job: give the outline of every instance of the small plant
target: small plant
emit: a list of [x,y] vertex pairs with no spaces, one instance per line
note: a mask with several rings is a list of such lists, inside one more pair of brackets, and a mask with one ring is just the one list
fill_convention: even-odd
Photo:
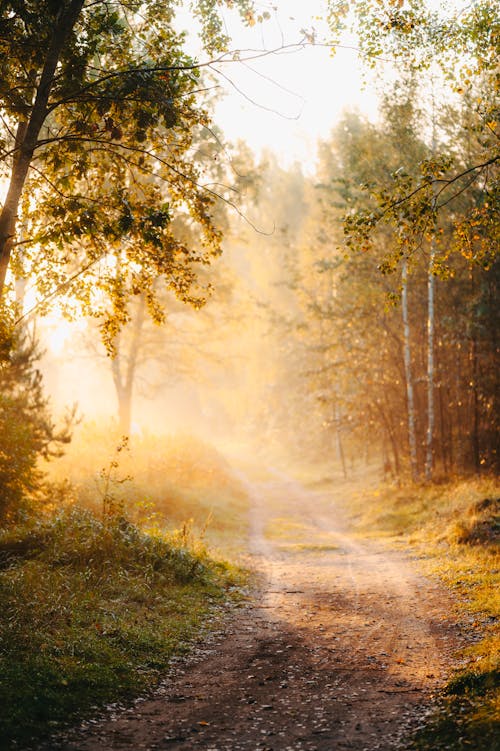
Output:
[[[188,519],[193,519],[193,529],[196,535],[225,550],[236,550],[246,543],[248,496],[238,477],[220,454],[211,446],[194,437],[144,434],[130,438],[130,446],[117,451],[122,442],[114,424],[101,424],[87,423],[79,427],[65,456],[49,466],[53,480],[70,479],[77,503],[91,509],[102,519],[104,506],[106,515],[120,515],[123,511],[130,520],[153,533],[160,533],[166,528],[177,529]],[[107,464],[101,457],[110,457],[112,461],[96,474],[96,467]]]
[[124,516],[124,511],[125,507],[124,500],[117,495],[116,489],[124,484],[133,480],[132,476],[128,474],[122,477],[118,477],[119,462],[118,458],[122,452],[128,450],[129,446],[129,440],[127,436],[123,436],[121,440],[115,449],[115,456],[109,463],[107,467],[103,467],[100,471],[99,476],[98,491],[101,497],[102,511],[102,518],[104,522],[109,524],[118,518]]

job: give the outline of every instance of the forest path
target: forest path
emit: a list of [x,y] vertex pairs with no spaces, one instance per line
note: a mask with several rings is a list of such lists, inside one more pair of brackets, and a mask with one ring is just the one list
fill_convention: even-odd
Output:
[[153,696],[73,732],[57,747],[69,751],[104,751],[134,749],[154,751],[201,749],[208,751],[269,750],[278,751],[384,750],[395,748],[409,725],[414,725],[431,693],[440,685],[456,641],[455,629],[446,621],[452,611],[446,594],[436,585],[417,573],[413,564],[401,552],[373,543],[355,541],[346,531],[329,495],[306,490],[298,483],[272,470],[264,480],[251,483],[245,479],[253,502],[251,565],[262,574],[258,596],[229,619],[224,631],[188,662],[180,662]]

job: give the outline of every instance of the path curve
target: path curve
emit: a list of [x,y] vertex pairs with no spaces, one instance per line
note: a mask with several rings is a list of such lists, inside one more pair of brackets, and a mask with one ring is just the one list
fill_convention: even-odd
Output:
[[65,751],[128,751],[135,748],[150,751],[257,751],[326,751],[350,749],[357,751],[388,751],[399,747],[402,736],[418,722],[431,694],[443,683],[458,636],[448,620],[452,605],[438,585],[422,577],[404,554],[375,543],[358,542],[350,535],[330,495],[310,491],[278,471],[271,471],[265,481],[251,482],[242,475],[252,501],[252,543],[251,564],[261,575],[262,586],[256,598],[233,616],[221,634],[197,652],[190,662],[180,662],[155,694],[122,711],[111,710],[102,720],[82,725],[50,748]]

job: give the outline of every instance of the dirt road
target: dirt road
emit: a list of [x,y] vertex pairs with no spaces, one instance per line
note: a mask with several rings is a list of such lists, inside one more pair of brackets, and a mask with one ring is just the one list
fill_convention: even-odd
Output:
[[123,711],[112,712],[101,721],[83,726],[56,747],[69,751],[102,751],[140,749],[159,751],[202,749],[209,751],[267,750],[320,751],[348,749],[371,751],[398,748],[401,737],[421,717],[421,709],[443,678],[457,640],[453,627],[447,622],[452,607],[437,585],[421,577],[402,553],[371,543],[357,542],[346,533],[330,497],[310,491],[276,472],[265,481],[248,485],[254,503],[252,564],[262,575],[262,588],[255,600],[239,610],[218,637],[199,651],[190,663],[179,663],[156,694]]

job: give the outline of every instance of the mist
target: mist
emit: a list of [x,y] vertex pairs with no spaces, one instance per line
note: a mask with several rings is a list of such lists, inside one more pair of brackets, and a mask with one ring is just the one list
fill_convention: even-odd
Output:
[[32,2],[1,4],[0,18],[0,748],[21,751],[195,751],[308,751],[401,749],[498,751],[500,414],[498,392],[500,157],[498,58],[500,0],[479,0],[465,7],[412,0],[329,1],[177,0]]

